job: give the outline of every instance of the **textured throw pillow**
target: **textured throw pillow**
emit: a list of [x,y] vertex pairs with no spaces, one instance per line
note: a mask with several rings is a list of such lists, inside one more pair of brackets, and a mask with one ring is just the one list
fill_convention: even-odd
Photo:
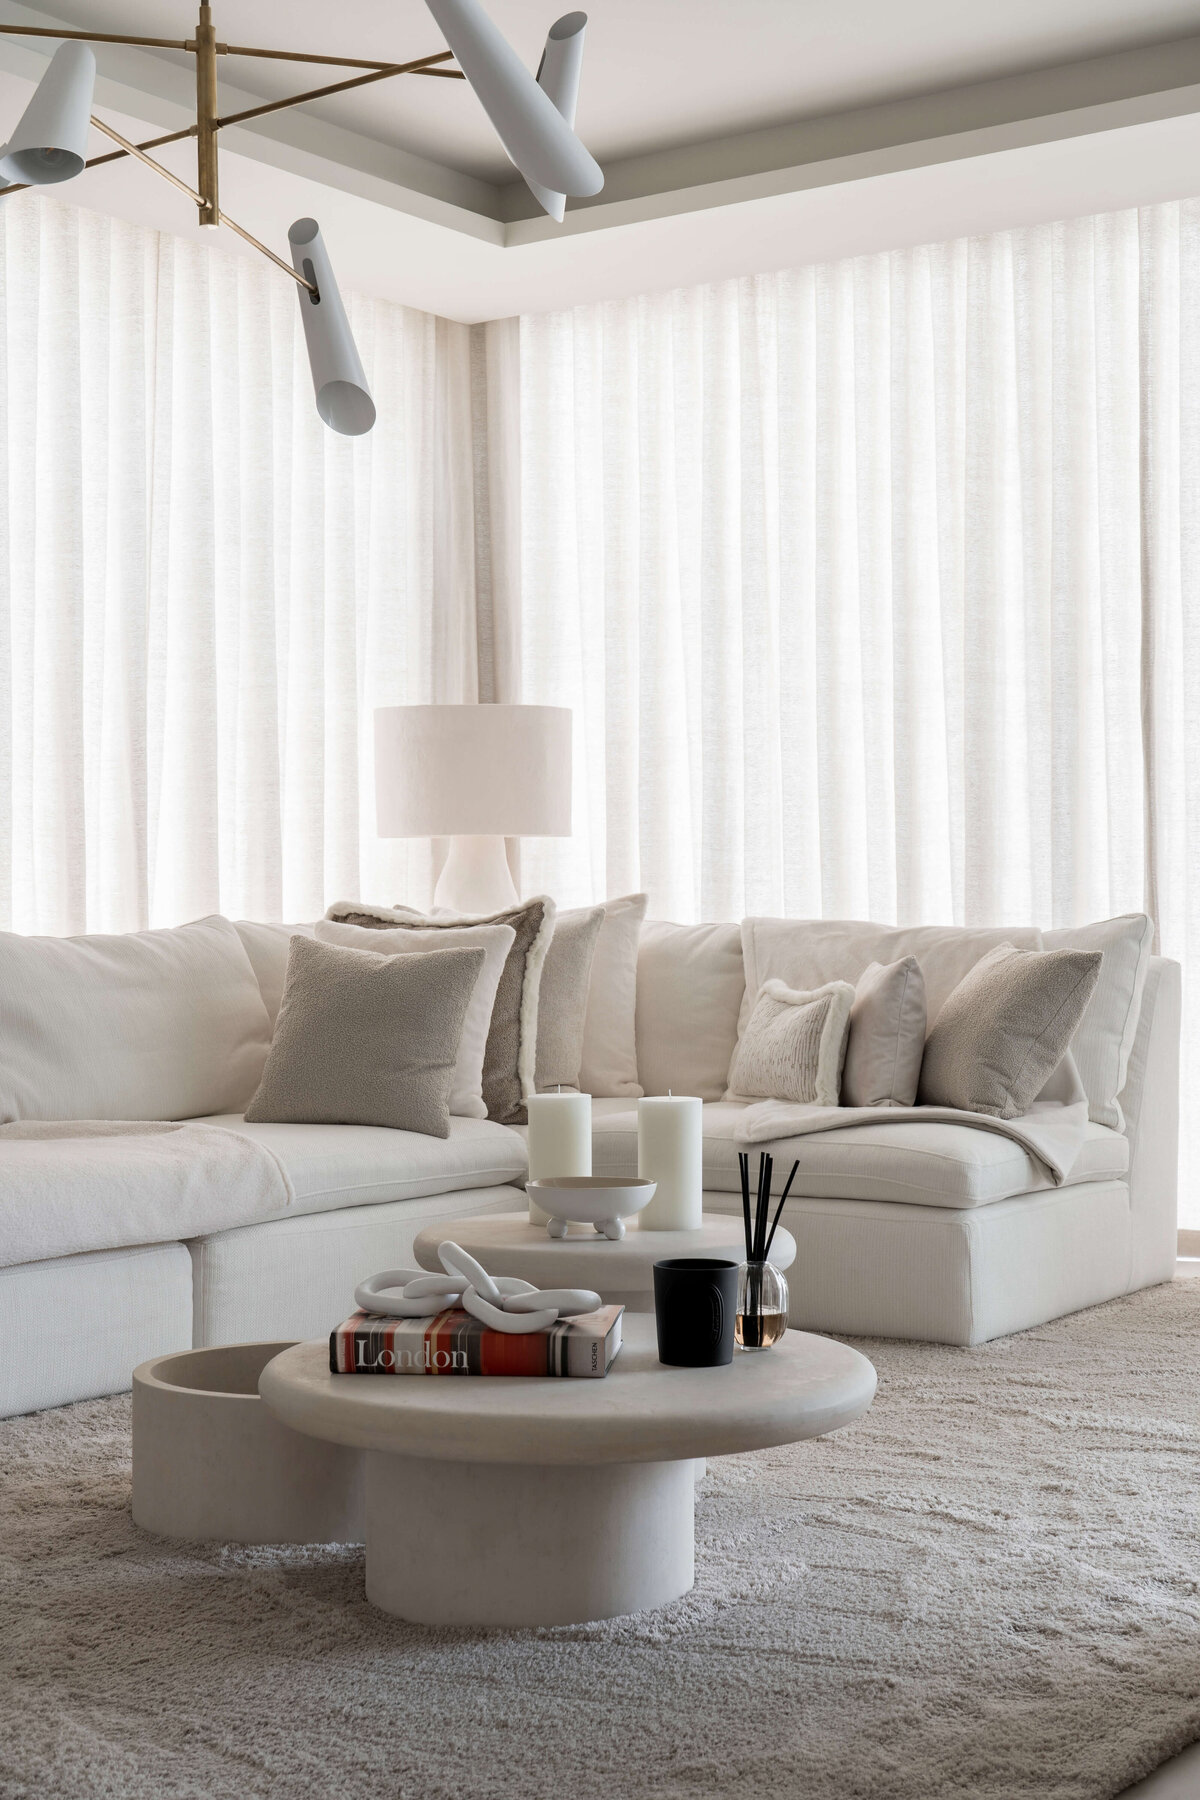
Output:
[[217,915],[178,927],[126,934],[55,937],[0,933],[0,1120],[176,1120],[241,1110],[259,1080],[270,1044],[270,1025],[254,972],[234,926]]
[[910,955],[886,966],[873,961],[858,979],[850,1015],[849,1034],[842,1078],[841,1105],[852,1107],[910,1107],[915,1104],[925,1045],[927,1022],[924,978],[916,956]]
[[541,896],[485,918],[428,918],[405,909],[370,906],[355,902],[337,902],[327,910],[327,919],[375,929],[403,928],[441,933],[464,925],[501,924],[512,927],[515,939],[499,980],[485,1052],[482,1089],[488,1117],[500,1123],[513,1124],[526,1122],[525,1097],[535,1090],[538,999],[543,965],[553,932],[555,905],[549,897]]
[[729,1095],[739,1098],[773,1098],[801,1104],[837,1106],[854,992],[848,982],[834,982],[814,992],[799,992],[774,979],[762,988],[735,1051],[729,1073]]
[[557,914],[542,971],[539,993],[535,1078],[538,1092],[559,1088],[579,1090],[590,982],[596,946],[605,916],[604,905]]
[[245,1113],[246,1121],[383,1126],[443,1138],[449,1135],[449,1099],[465,1016],[485,959],[483,948],[445,950],[435,954],[376,956],[298,936],[292,940],[282,1003],[262,1080]]
[[451,1115],[482,1119],[488,1116],[482,1093],[485,1052],[498,985],[516,936],[511,927],[500,925],[465,926],[435,935],[407,928],[371,929],[322,919],[314,928],[317,941],[340,944],[348,948],[381,955],[420,954],[455,948],[481,948],[485,959],[464,1020],[449,1103]]
[[581,1089],[596,1098],[640,1098],[643,1091],[639,1078],[635,1020],[639,962],[639,939],[648,899],[646,893],[610,899],[604,903],[604,917],[593,958],[579,1080]]
[[1066,1053],[1098,981],[1102,958],[1100,952],[1025,951],[1005,943],[990,951],[956,987],[941,1010],[926,1043],[919,1088],[920,1104],[944,1106],[1008,1119],[1024,1116]]

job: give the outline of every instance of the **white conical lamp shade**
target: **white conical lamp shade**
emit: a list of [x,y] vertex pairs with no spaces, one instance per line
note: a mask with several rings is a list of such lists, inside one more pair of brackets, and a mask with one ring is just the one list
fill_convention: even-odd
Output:
[[[574,127],[582,68],[584,36],[588,16],[579,10],[563,16],[550,29],[537,78],[538,84],[553,102],[568,125]],[[528,180],[530,191],[549,215],[561,224],[565,215],[565,195]]]
[[306,218],[295,221],[288,233],[293,265],[297,272],[317,286],[316,298],[303,288],[297,289],[319,416],[330,428],[344,435],[360,435],[372,429],[377,414],[317,222]]
[[476,0],[425,0],[428,7],[502,141],[504,148],[527,182],[571,196],[586,196],[598,193],[604,184],[602,171],[542,87],[537,82]]
[[95,56],[85,43],[68,40],[55,53],[0,159],[0,176],[6,183],[53,184],[75,177],[85,166],[96,71]]

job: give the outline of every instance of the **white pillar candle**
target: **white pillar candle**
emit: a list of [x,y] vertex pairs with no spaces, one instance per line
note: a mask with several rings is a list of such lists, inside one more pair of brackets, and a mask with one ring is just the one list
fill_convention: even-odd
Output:
[[[591,1095],[558,1091],[530,1096],[526,1102],[528,1113],[528,1164],[530,1180],[565,1176],[590,1176],[592,1169]],[[530,1198],[529,1215],[532,1223],[544,1224],[550,1216]]]
[[658,1183],[654,1197],[638,1216],[639,1227],[648,1230],[699,1230],[702,1225],[703,1146],[702,1129],[702,1100],[692,1097],[656,1096],[638,1100],[638,1174]]

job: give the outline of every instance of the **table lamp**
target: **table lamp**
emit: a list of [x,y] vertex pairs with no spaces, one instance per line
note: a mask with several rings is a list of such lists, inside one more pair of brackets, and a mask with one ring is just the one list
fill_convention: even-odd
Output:
[[518,901],[505,852],[505,837],[571,835],[571,710],[552,706],[488,704],[387,706],[375,710],[377,826],[380,837],[450,837],[450,851],[435,888],[434,905],[462,913],[491,913]]

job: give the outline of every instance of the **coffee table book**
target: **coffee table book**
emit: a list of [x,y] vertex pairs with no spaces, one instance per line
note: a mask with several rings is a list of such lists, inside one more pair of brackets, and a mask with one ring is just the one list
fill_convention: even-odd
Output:
[[607,1305],[530,1333],[510,1334],[490,1329],[460,1308],[449,1309],[431,1318],[394,1318],[357,1312],[330,1333],[330,1373],[368,1375],[449,1375],[536,1376],[597,1378],[606,1375],[620,1348],[623,1306]]

